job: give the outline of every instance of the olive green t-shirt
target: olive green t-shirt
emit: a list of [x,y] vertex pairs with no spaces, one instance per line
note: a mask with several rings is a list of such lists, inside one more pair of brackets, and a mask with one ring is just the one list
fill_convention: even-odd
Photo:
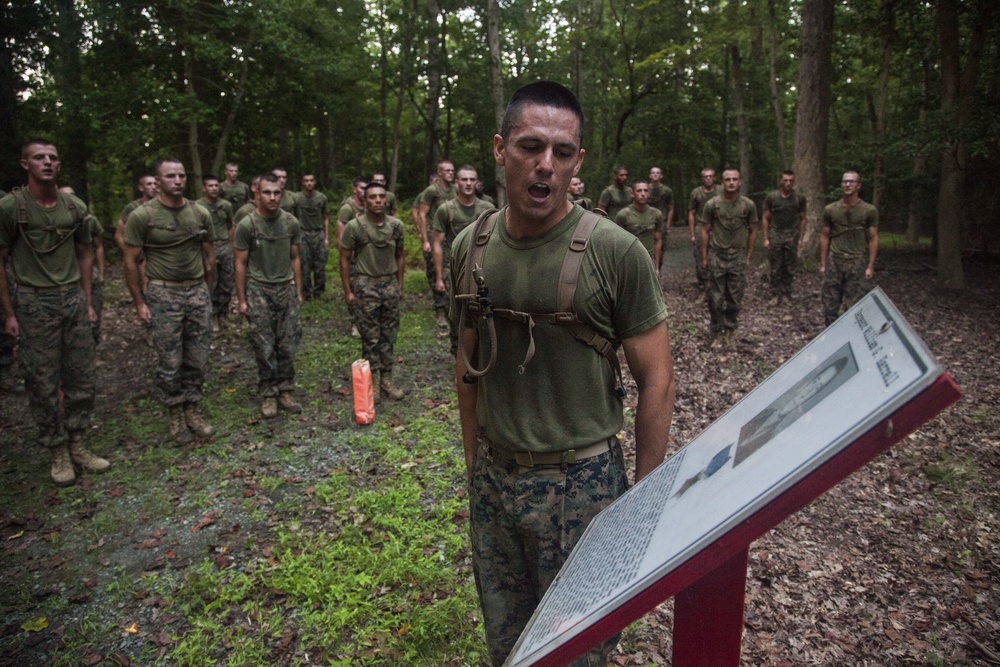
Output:
[[688,210],[695,210],[695,224],[699,226],[702,222],[702,215],[704,207],[707,203],[711,199],[722,194],[722,187],[716,184],[711,191],[706,192],[704,187],[700,186],[693,189],[690,195]]
[[[86,205],[77,197],[59,192],[57,203],[52,207],[42,207],[37,204],[27,187],[20,190],[24,197],[27,220],[22,233],[17,227],[18,204],[13,193],[0,199],[0,245],[9,249],[9,261],[17,284],[41,288],[71,285],[81,279],[76,254],[76,243],[91,245],[92,241],[89,225],[84,223],[87,215]],[[77,212],[74,216],[69,207],[70,200]]]
[[769,231],[786,232],[798,229],[800,225],[801,215],[806,212],[806,198],[794,190],[789,197],[783,197],[779,189],[767,194],[763,206],[764,211],[770,211]]
[[249,278],[259,282],[273,284],[290,282],[294,277],[291,262],[291,247],[301,243],[301,224],[295,217],[281,209],[274,217],[265,218],[255,211],[242,219],[236,228],[233,245],[235,249],[248,252],[247,270]]
[[[623,427],[623,400],[611,391],[616,381],[610,363],[594,349],[577,339],[564,325],[536,323],[530,337],[528,326],[501,317],[493,318],[498,341],[496,362],[490,373],[477,382],[477,417],[488,438],[507,451],[558,451],[590,445],[616,434]],[[644,333],[666,318],[666,308],[650,257],[636,238],[603,218],[597,225],[586,248],[574,296],[574,309],[580,320],[614,343]],[[558,278],[572,235],[584,211],[576,205],[565,218],[538,238],[516,240],[507,233],[502,209],[486,249],[483,261],[484,276],[494,307],[529,313],[552,313],[556,311]],[[476,226],[469,226],[455,238],[451,264],[457,285],[465,280],[467,252]],[[484,325],[480,325],[478,369],[489,359],[489,336]],[[522,371],[521,367],[532,338],[536,353]],[[451,319],[458,322],[460,306],[452,297]]]
[[585,197],[574,199],[571,194],[567,193],[567,200],[574,204],[579,206],[584,209],[588,211],[593,211],[593,204],[591,199]]
[[363,215],[349,221],[343,232],[341,243],[341,248],[351,251],[354,259],[356,272],[363,275],[375,277],[383,277],[397,274],[398,268],[396,258],[397,251],[402,251],[404,243],[402,221],[391,216],[385,216],[382,225],[376,225],[368,221],[367,216]]
[[234,214],[233,219],[233,224],[236,225],[243,219],[255,211],[256,207],[253,202],[247,202],[240,207]]
[[137,198],[124,206],[122,211],[118,219],[122,221],[127,221],[130,214],[137,208],[143,204],[143,200],[141,198]]
[[632,198],[630,189],[626,187],[620,188],[614,185],[610,185],[601,192],[597,206],[606,212],[609,219],[613,221],[620,211],[631,204]]
[[659,209],[648,206],[641,212],[631,205],[619,211],[614,221],[617,225],[634,235],[648,252],[652,259],[654,255],[656,233],[662,234],[665,228],[665,219],[663,214]]
[[201,243],[212,239],[212,224],[211,215],[207,209],[191,201],[180,207],[168,207],[157,198],[139,207],[127,218],[124,233],[124,240],[127,245],[143,248],[146,256],[146,276],[151,279],[179,282],[204,278],[204,268]]
[[352,197],[343,201],[338,211],[337,221],[345,225],[351,220],[364,214],[365,210],[363,206],[357,206]]
[[324,223],[327,217],[328,201],[326,196],[322,192],[314,191],[311,196],[301,192],[298,199],[299,220],[303,231],[324,231],[325,227]]
[[251,199],[252,192],[250,186],[240,180],[231,185],[225,180],[219,182],[220,188],[219,194],[221,198],[232,204],[233,210],[237,210]]
[[212,241],[229,241],[229,230],[233,223],[233,208],[231,203],[225,200],[220,198],[213,204],[209,202],[206,198],[202,197],[195,202],[199,204],[207,209],[211,215],[212,219]]
[[713,198],[706,203],[702,215],[702,223],[712,225],[708,246],[717,251],[728,253],[747,250],[750,228],[758,224],[757,208],[752,200],[744,196],[739,196],[735,201],[727,201],[721,196]]
[[650,193],[647,202],[649,206],[659,209],[665,217],[673,205],[673,194],[670,188],[662,184],[658,186],[650,186]]
[[464,206],[457,198],[447,201],[439,206],[431,223],[431,229],[436,232],[441,232],[445,234],[445,245],[449,247],[456,235],[463,229],[474,222],[483,213],[496,208],[487,202],[477,198],[471,206]]
[[295,192],[286,189],[282,193],[279,203],[279,207],[294,216],[298,217],[299,194]]
[[418,204],[428,204],[428,208],[426,220],[429,226],[434,217],[438,208],[446,201],[457,198],[457,190],[453,185],[449,188],[445,188],[438,183],[434,183],[423,190],[418,199]]
[[830,228],[830,251],[837,255],[849,257],[864,257],[868,255],[868,227],[878,228],[878,213],[877,208],[861,199],[850,207],[840,200],[826,206],[824,210],[822,226]]

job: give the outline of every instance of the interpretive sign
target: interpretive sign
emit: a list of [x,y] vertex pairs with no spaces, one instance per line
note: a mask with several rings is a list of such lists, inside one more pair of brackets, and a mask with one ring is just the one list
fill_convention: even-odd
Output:
[[[740,554],[753,539],[844,477],[905,433],[892,434],[892,421],[884,421],[923,393],[943,375],[932,355],[881,290],[876,288],[730,410],[594,519],[539,605],[505,665],[512,666],[550,664],[553,654],[568,659],[610,636],[643,612],[631,604],[630,617],[607,618],[641,598],[645,611],[694,582],[663,588],[662,582],[704,556],[712,545],[727,544],[721,560]],[[838,466],[835,479],[828,469],[879,425],[886,444],[866,458]],[[952,384],[950,393],[932,406],[918,408],[919,418],[904,420],[910,431],[959,396]],[[800,496],[805,500],[777,516],[774,501]],[[775,520],[755,532],[745,529],[758,514]],[[809,477],[833,480],[814,493],[794,491],[818,485]],[[742,622],[742,592],[738,593],[738,623]],[[663,593],[651,600],[650,589]],[[737,534],[742,543],[727,538]]]

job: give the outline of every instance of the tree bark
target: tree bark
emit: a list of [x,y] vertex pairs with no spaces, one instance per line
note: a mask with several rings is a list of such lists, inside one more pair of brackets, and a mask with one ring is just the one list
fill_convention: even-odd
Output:
[[413,37],[415,17],[417,13],[417,0],[412,0],[412,5],[406,15],[406,20],[401,47],[401,63],[396,102],[392,127],[392,154],[388,186],[391,191],[395,191],[398,174],[399,156],[401,137],[400,128],[402,113],[409,81],[412,53]]
[[778,89],[776,53],[777,47],[777,30],[775,4],[775,0],[768,0],[769,32],[769,60],[770,88],[778,138],[779,153],[783,170],[788,169],[790,165],[787,144],[787,132],[784,114],[784,105],[782,96]]
[[874,105],[874,117],[875,151],[873,169],[873,186],[872,203],[877,209],[881,209],[881,201],[884,193],[885,127],[885,120],[888,103],[888,95],[890,79],[891,62],[895,38],[895,18],[896,4],[895,0],[884,0],[881,9],[879,36],[882,42],[877,96]]
[[804,0],[802,10],[800,66],[798,85],[798,103],[795,132],[794,165],[798,187],[807,200],[807,226],[802,255],[812,256],[816,254],[824,204],[826,156],[832,76],[831,67],[834,15],[834,0]]
[[438,0],[427,0],[427,7],[432,33],[428,45],[427,79],[428,85],[426,123],[427,131],[427,155],[426,174],[433,174],[436,170],[436,164],[440,158],[439,133],[440,100],[442,85],[443,58],[441,17],[441,9]]
[[89,123],[80,86],[82,79],[82,65],[79,51],[83,35],[82,17],[76,12],[73,0],[57,0],[60,68],[59,85],[64,114],[59,149],[69,177],[70,184],[81,199],[88,201],[87,162],[89,158],[88,137]]
[[[218,176],[222,173],[223,164],[226,159],[226,152],[229,138],[232,133],[239,110],[246,92],[250,58],[245,55],[240,65],[240,75],[233,96],[233,100],[220,134],[211,168],[211,173]],[[252,36],[248,43],[253,43]]]
[[[497,134],[499,133],[502,123],[506,100],[504,90],[499,29],[499,6],[497,0],[488,0],[486,21],[487,27],[487,38],[490,61],[491,90],[494,104],[494,110]],[[496,173],[497,203],[501,207],[507,204],[507,194],[505,172],[502,166],[495,165]]]

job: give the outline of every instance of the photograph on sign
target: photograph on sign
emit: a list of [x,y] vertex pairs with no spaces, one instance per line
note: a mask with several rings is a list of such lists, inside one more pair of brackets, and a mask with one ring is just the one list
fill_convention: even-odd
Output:
[[591,626],[679,566],[788,489],[930,385],[942,372],[927,349],[882,291],[876,288],[736,405],[595,518],[546,593],[505,664],[512,667],[533,664]]

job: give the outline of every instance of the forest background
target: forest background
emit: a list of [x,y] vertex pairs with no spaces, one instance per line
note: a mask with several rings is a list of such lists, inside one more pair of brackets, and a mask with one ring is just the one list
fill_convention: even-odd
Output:
[[810,206],[805,254],[815,252],[820,212],[848,167],[861,171],[864,197],[880,208],[882,229],[933,239],[940,284],[963,287],[962,253],[997,249],[1000,199],[1000,38],[994,0],[805,0],[782,3],[775,0],[507,0],[147,0],[11,0],[0,7],[0,188],[7,190],[24,180],[18,162],[20,141],[38,135],[54,140],[62,153],[64,177],[106,223],[134,196],[133,183],[159,156],[176,155],[188,165],[191,198],[203,173],[219,174],[228,159],[240,163],[242,178],[282,164],[296,183],[309,170],[338,202],[355,175],[384,171],[403,202],[419,193],[440,157],[477,166],[489,192],[505,198],[503,180],[492,162],[492,136],[509,93],[526,82],[544,78],[561,81],[577,93],[586,110],[584,181],[595,200],[615,165],[626,164],[635,178],[660,165],[678,203],[678,223],[702,167],[740,166],[746,193],[760,203],[784,168],[794,168]]

